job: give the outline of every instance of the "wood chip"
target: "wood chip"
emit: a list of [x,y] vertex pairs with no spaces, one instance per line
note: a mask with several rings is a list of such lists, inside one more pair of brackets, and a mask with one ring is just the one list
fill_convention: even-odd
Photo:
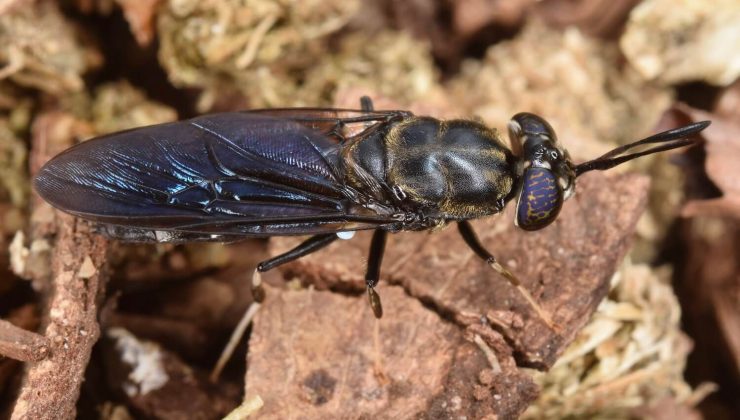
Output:
[[[414,383],[413,398],[405,402],[406,414],[421,412],[478,417],[488,412],[481,407],[493,407],[491,413],[505,417],[522,411],[537,394],[529,376],[518,370],[517,365],[548,369],[587,321],[608,291],[609,281],[627,251],[638,218],[645,205],[648,180],[644,176],[594,173],[580,179],[577,195],[565,205],[557,223],[537,233],[521,232],[513,226],[510,212],[474,223],[484,244],[523,281],[562,330],[558,333],[551,330],[535,315],[517,291],[469,251],[453,226],[438,232],[402,233],[391,238],[378,287],[386,312],[380,323],[385,373],[413,367],[406,380]],[[298,403],[302,380],[310,382],[311,374],[319,375],[336,390],[330,392],[308,391],[304,413],[333,417],[350,414],[337,410],[348,405],[361,408],[360,413],[385,416],[398,415],[397,397],[376,378],[371,377],[373,320],[364,293],[364,268],[370,233],[361,231],[352,241],[337,241],[325,250],[286,265],[282,270],[285,279],[297,278],[314,287],[361,294],[353,299],[320,292],[270,292],[264,312],[257,317],[250,347],[247,395],[260,394],[265,400],[265,413],[287,414]],[[481,371],[492,368],[485,354],[473,342],[475,334],[482,336],[495,353],[505,373],[483,392],[475,379]],[[299,243],[300,238],[275,238],[271,240],[272,256]],[[407,338],[409,328],[423,335],[410,342],[395,338],[394,331]],[[445,383],[442,394],[412,381],[433,384]],[[352,374],[352,398],[338,384],[347,384]],[[485,316],[507,325],[492,328]],[[409,295],[403,295],[388,283],[402,285]],[[467,339],[461,342],[453,337],[462,331]],[[435,339],[425,337],[429,330],[437,331]],[[331,307],[336,304],[347,308],[337,313]],[[457,331],[443,320],[454,319]],[[375,402],[367,395],[377,395],[381,402]]]
[[[306,418],[410,418],[423,413],[432,413],[444,417],[472,412],[483,414],[505,414],[503,418],[515,416],[537,395],[531,379],[518,371],[502,337],[484,339],[495,343],[489,346],[501,363],[504,372],[475,395],[475,387],[482,387],[475,378],[491,368],[486,355],[474,344],[463,338],[461,331],[397,287],[385,287],[384,304],[389,316],[377,322],[365,301],[365,296],[350,296],[313,290],[285,291],[270,288],[264,305],[256,317],[250,343],[246,391],[247,398],[258,395],[264,399],[264,406],[258,414],[263,418],[288,418],[299,414]],[[506,393],[516,395],[503,402],[510,405],[495,405],[496,396]],[[517,394],[516,389],[526,389],[529,393]],[[492,330],[489,335],[498,336]]]

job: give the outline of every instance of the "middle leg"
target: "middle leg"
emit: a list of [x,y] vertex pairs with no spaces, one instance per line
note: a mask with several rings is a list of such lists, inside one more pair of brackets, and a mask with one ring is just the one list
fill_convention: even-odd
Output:
[[252,280],[252,293],[254,298],[257,302],[261,302],[265,299],[265,294],[261,284],[261,279],[258,273],[265,272],[279,266],[295,260],[309,254],[317,251],[327,246],[339,238],[335,233],[315,235],[309,238],[294,248],[284,253],[264,261],[258,264]]
[[365,278],[370,305],[376,318],[381,318],[383,313],[380,297],[374,289],[379,280],[380,272],[387,236],[387,232],[379,229],[374,232],[371,242],[368,260],[368,264]]

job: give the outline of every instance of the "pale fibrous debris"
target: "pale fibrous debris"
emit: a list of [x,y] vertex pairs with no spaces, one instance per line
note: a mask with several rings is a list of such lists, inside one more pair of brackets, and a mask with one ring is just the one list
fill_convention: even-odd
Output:
[[17,135],[13,129],[11,119],[0,116],[0,201],[9,202],[14,206],[21,207],[25,205],[29,191],[26,169],[27,161],[27,150],[25,144]]
[[123,384],[124,390],[128,396],[145,395],[150,392],[161,388],[170,380],[163,364],[161,348],[153,342],[140,340],[128,331],[122,328],[112,328],[107,331],[107,335],[115,342],[115,346],[120,355],[122,360],[133,369],[128,376],[128,381]]
[[123,130],[139,127],[174,121],[178,119],[177,112],[172,108],[156,101],[149,99],[141,89],[135,87],[125,80],[104,83],[96,87],[93,92],[82,92],[60,97],[60,107],[65,117],[73,120],[64,124],[78,126],[81,130],[75,130],[74,137],[80,140],[87,140],[97,136]]
[[623,35],[620,40],[621,49],[631,65],[645,78],[667,84],[675,84],[700,80],[716,85],[727,86],[740,77],[740,2],[733,0],[702,1],[698,0],[649,0],[641,3],[631,13]]
[[85,85],[81,77],[85,71],[100,64],[100,57],[97,52],[79,42],[74,26],[63,16],[56,3],[51,1],[37,1],[30,5],[17,5],[0,14],[0,42],[3,46],[0,50],[0,80],[8,79],[15,84],[40,90],[52,94],[62,95],[66,92],[81,91]]
[[129,411],[125,405],[112,402],[108,401],[109,402],[105,402],[98,408],[101,419],[120,420],[134,420],[134,418],[129,412]]
[[415,101],[429,101],[432,97],[444,95],[439,84],[439,76],[434,64],[429,43],[415,39],[406,33],[388,30],[377,33],[355,33],[347,35],[341,40],[338,51],[321,59],[307,72],[305,81],[298,92],[303,105],[317,104],[331,106],[334,102],[336,92],[351,89],[362,90],[391,98],[401,104],[409,104]]
[[504,127],[513,114],[524,111],[546,116],[557,132],[559,138],[577,159],[597,156],[610,148],[609,142],[629,142],[651,131],[661,115],[670,104],[672,95],[669,89],[646,84],[637,72],[620,64],[621,57],[618,48],[612,44],[587,37],[574,28],[558,31],[546,28],[542,22],[534,21],[528,24],[516,38],[490,46],[483,60],[465,61],[459,75],[450,82],[451,93],[463,106],[465,115],[477,115],[492,127]]
[[205,89],[206,105],[218,91],[233,94],[234,88],[246,95],[252,107],[286,106],[285,98],[298,87],[298,79],[302,78],[308,68],[325,59],[328,49],[326,38],[341,29],[358,10],[359,0],[238,0],[228,1],[170,0],[163,5],[158,15],[159,59],[174,84],[183,87],[199,87]]
[[614,277],[610,294],[601,304],[591,320],[550,371],[546,373],[536,373],[535,379],[542,387],[541,396],[525,413],[523,418],[590,418],[594,415],[617,418],[628,417],[635,408],[648,406],[668,396],[679,402],[695,403],[694,390],[683,380],[683,371],[691,344],[680,328],[680,307],[669,283],[671,271],[668,267],[654,269],[644,264],[633,265],[628,258]]
[[25,234],[21,231],[17,231],[12,240],[8,248],[11,269],[17,276],[22,277],[25,273],[26,265],[30,252],[28,248],[24,246],[25,238]]
[[84,258],[82,265],[77,273],[77,276],[82,279],[88,279],[97,274],[98,271],[89,255]]
[[[51,270],[49,261],[52,248],[47,239],[41,238],[33,240],[28,246],[26,243],[26,236],[22,230],[17,230],[7,249],[11,269],[14,274],[21,278],[28,279],[33,279],[40,275],[47,275]],[[31,286],[40,291],[41,285],[37,282],[33,282]]]
[[264,402],[260,396],[256,395],[246,400],[227,415],[223,420],[241,420],[250,417],[254,414],[258,413],[260,408],[264,405]]
[[178,117],[177,113],[170,107],[148,99],[144,92],[134,87],[125,80],[100,85],[95,91],[90,109],[93,126],[96,132],[101,134],[160,123],[176,121]]

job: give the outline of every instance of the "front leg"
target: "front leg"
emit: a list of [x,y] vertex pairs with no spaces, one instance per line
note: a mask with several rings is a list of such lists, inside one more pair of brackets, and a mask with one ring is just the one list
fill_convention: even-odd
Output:
[[557,327],[553,322],[550,317],[541,307],[530,293],[513,274],[499,263],[495,258],[481,243],[471,225],[468,221],[461,221],[457,223],[459,231],[462,237],[471,250],[488,264],[492,268],[506,279],[512,285],[517,288],[520,293],[528,302],[542,320],[552,329],[557,331]]

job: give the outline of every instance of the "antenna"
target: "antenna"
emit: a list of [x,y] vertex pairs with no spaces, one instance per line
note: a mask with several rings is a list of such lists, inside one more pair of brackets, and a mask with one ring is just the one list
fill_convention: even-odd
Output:
[[[688,138],[699,133],[712,123],[709,121],[703,121],[659,133],[629,144],[618,147],[595,159],[580,164],[575,166],[576,177],[591,170],[605,170],[634,159],[643,156],[686,146],[697,144],[699,140]],[[647,144],[661,144],[640,152],[623,155],[622,154],[639,146]]]

